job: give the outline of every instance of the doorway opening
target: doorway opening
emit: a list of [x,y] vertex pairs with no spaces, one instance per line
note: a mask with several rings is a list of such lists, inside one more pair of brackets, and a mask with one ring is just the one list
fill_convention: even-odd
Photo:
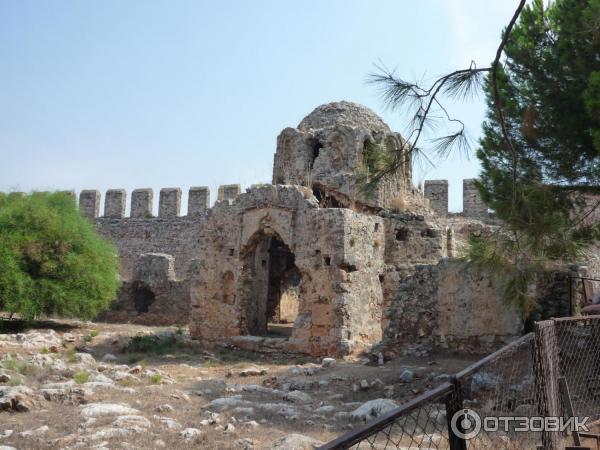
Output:
[[155,301],[155,295],[148,287],[142,286],[135,286],[133,296],[135,310],[139,313],[147,313],[151,304]]
[[292,330],[293,324],[298,314],[301,274],[295,263],[295,255],[283,241],[276,235],[262,233],[254,239],[253,244],[245,258],[244,269],[246,280],[246,326],[248,334],[258,336],[290,337]]

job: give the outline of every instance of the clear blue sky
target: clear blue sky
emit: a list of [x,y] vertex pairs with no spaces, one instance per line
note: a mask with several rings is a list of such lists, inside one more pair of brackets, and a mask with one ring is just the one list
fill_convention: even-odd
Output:
[[[481,66],[492,60],[502,27],[508,22],[517,0],[351,0],[157,1],[143,0],[63,1],[0,0],[0,190],[99,189],[153,187],[156,198],[161,187],[179,186],[185,191],[191,186],[210,185],[214,202],[218,184],[241,183],[243,189],[253,183],[270,181],[276,137],[285,126],[294,126],[318,104],[344,99],[361,103],[380,113],[392,128],[403,133],[407,125],[407,118],[384,109],[375,89],[364,81],[379,59],[405,77],[425,79],[469,64],[472,58]],[[469,161],[458,158],[441,163],[434,169],[416,170],[414,182],[437,177],[451,180],[450,209],[461,210],[461,179],[478,175],[478,165],[474,157]],[[479,136],[484,110],[482,97],[474,102],[452,106],[453,114],[465,120],[474,140]]]

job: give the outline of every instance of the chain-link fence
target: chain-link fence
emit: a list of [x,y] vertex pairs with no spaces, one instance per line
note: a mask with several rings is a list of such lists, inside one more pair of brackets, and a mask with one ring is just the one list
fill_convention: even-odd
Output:
[[[550,431],[538,421],[545,417],[566,418],[589,417],[588,426],[600,417],[600,316],[557,319],[536,323],[534,332],[524,336],[458,373],[448,382],[444,383],[381,417],[354,430],[323,446],[322,450],[345,449],[448,449],[455,450],[478,449],[562,449],[567,444],[580,444],[580,435],[567,431]],[[581,433],[581,439],[594,438],[593,433]],[[522,428],[525,424],[530,428],[526,433]]]

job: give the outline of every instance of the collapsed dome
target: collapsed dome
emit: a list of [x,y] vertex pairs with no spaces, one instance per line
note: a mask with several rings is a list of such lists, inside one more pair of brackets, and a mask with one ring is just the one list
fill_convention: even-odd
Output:
[[344,101],[321,105],[316,108],[300,122],[297,128],[302,131],[314,130],[333,127],[337,125],[343,125],[372,131],[373,132],[378,131],[391,132],[390,128],[377,114],[367,107],[352,102]]

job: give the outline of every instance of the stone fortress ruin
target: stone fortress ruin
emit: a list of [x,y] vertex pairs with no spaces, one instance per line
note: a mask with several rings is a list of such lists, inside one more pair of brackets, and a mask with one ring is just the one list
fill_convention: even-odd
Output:
[[[470,179],[463,182],[464,212],[448,214],[448,183],[442,180],[425,182],[424,192],[413,187],[410,154],[402,155],[405,141],[369,109],[346,101],[319,106],[294,128],[285,128],[277,138],[272,184],[252,186],[243,194],[239,185],[220,186],[215,206],[210,207],[210,191],[205,187],[190,188],[187,216],[180,216],[181,189],[168,187],[160,191],[158,217],[152,217],[153,191],[147,188],[132,191],[130,217],[125,215],[126,191],[109,189],[104,198],[104,216],[99,218],[100,192],[82,191],[79,198],[80,211],[94,221],[100,233],[115,244],[120,254],[123,286],[114,307],[100,319],[145,324],[189,324],[191,335],[210,343],[228,343],[250,350],[305,353],[313,355],[346,355],[376,346],[418,354],[438,347],[469,352],[487,352],[523,332],[520,315],[503,304],[489,278],[475,272],[457,257],[464,254],[470,236],[488,233],[497,226]],[[369,152],[375,146],[405,157],[409,163],[379,185],[373,195],[364,195],[359,186],[359,175],[369,170]]]

